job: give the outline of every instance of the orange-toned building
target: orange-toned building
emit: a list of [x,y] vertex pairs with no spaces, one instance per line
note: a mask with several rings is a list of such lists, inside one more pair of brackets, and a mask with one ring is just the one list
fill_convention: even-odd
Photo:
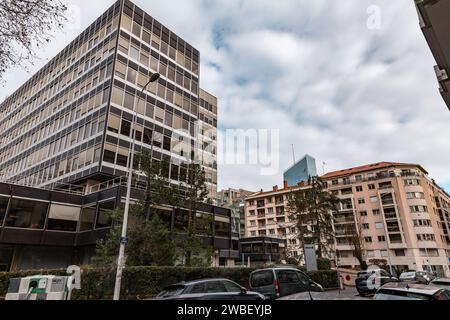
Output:
[[[339,253],[339,265],[350,267],[358,267],[358,261],[353,255],[350,239],[355,232],[360,236],[366,261],[375,260],[383,260],[398,270],[432,270],[443,276],[450,276],[449,266],[450,246],[450,196],[429,177],[427,171],[420,165],[402,163],[383,162],[324,174],[321,178],[327,182],[329,191],[335,193],[341,200],[339,212],[332,214],[336,236],[336,248]],[[256,193],[246,199],[246,236],[254,236],[269,235],[287,239],[288,255],[302,258],[302,247],[297,238],[298,234],[295,221],[289,218],[286,199],[291,191],[309,187],[303,184],[289,188],[286,183],[283,188],[274,187],[272,191]]]

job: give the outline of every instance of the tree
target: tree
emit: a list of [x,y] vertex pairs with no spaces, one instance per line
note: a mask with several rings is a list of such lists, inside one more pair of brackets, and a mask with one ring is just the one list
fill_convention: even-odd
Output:
[[140,214],[148,221],[152,215],[151,209],[156,205],[164,204],[176,207],[180,204],[181,199],[181,195],[178,187],[171,184],[169,178],[168,169],[169,163],[165,161],[160,161],[152,160],[150,152],[146,150],[136,154],[136,159],[139,166],[139,171],[145,178],[145,193],[144,198],[141,202],[141,210]]
[[108,236],[104,239],[98,239],[96,243],[96,247],[94,256],[92,257],[92,261],[96,266],[105,267],[112,267],[112,268],[117,266],[117,258],[119,250],[119,241],[121,234],[122,225],[123,217],[123,209],[118,208],[113,210],[108,213],[109,217],[112,222],[112,226],[109,231]]
[[129,231],[130,243],[127,249],[127,264],[134,266],[149,266],[153,265],[158,266],[173,266],[176,258],[176,247],[174,242],[169,239],[169,232],[167,226],[166,227],[158,214],[154,214],[150,221],[145,221],[142,223],[137,224]]
[[352,250],[353,255],[358,261],[362,270],[367,270],[366,254],[366,250],[364,245],[364,241],[362,233],[362,226],[361,219],[358,215],[356,218],[356,224],[352,224],[347,226],[346,232],[349,236],[350,243]]
[[36,56],[35,50],[41,47],[50,41],[51,37],[50,30],[56,28],[61,29],[66,18],[64,14],[67,8],[60,0],[1,0],[0,5],[0,78],[9,67],[20,65],[25,61],[29,61]]
[[295,190],[290,193],[288,197],[288,210],[296,222],[298,230],[298,237],[302,245],[307,244],[315,244],[317,247],[317,257],[322,258],[330,253],[333,245],[333,240],[335,236],[333,225],[333,213],[337,211],[340,200],[333,194],[329,192],[326,187],[326,183],[322,181],[319,177],[311,177],[308,182],[308,188],[304,189]]
[[[182,197],[182,202],[185,204],[188,211],[188,218],[187,225],[181,237],[180,246],[180,250],[183,256],[184,264],[188,266],[210,265],[213,251],[212,247],[205,244],[202,238],[197,235],[197,231],[204,226],[198,224],[202,223],[211,225],[215,221],[202,221],[197,218],[197,212],[201,203],[204,203],[207,197],[208,193],[206,185],[206,175],[204,170],[199,163],[190,163],[187,167],[187,178],[186,189]],[[213,231],[212,228],[205,228],[206,231],[204,235],[211,236]]]

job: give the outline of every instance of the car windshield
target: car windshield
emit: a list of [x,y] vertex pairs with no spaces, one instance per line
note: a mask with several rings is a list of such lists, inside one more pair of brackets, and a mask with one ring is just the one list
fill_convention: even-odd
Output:
[[158,297],[170,297],[178,295],[182,293],[185,288],[185,286],[183,285],[173,285],[175,286],[171,286],[164,288],[162,292],[158,294],[157,298]]

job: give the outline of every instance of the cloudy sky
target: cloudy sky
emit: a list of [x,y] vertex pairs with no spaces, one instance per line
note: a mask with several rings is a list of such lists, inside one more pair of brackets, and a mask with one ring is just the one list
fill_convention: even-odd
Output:
[[[252,190],[267,189],[282,182],[282,171],[292,164],[292,143],[297,159],[307,153],[316,158],[319,173],[324,169],[328,171],[382,161],[421,163],[435,180],[450,190],[450,114],[439,94],[433,67],[435,63],[418,24],[418,18],[412,0],[348,0],[342,1],[320,0],[176,0],[154,1],[135,0],[134,2],[201,51],[201,86],[219,97],[219,125],[222,132],[228,129],[279,129],[279,167],[273,175],[261,175],[262,163],[243,165],[219,164],[219,187],[240,187]],[[114,0],[68,0],[68,4],[79,6],[81,15],[80,24],[83,29],[112,4]],[[33,73],[73,39],[81,30],[67,26],[47,48],[38,54],[43,58],[30,68]],[[0,101],[28,78],[30,74],[18,67],[6,75],[7,84],[0,90]]]

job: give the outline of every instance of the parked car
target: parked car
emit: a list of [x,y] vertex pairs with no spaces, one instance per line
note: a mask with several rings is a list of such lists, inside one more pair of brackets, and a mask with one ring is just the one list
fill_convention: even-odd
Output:
[[450,291],[444,288],[431,285],[418,284],[410,283],[405,283],[402,282],[398,283],[389,283],[381,287],[376,293],[373,300],[450,300]]
[[434,275],[428,272],[424,271],[406,271],[408,272],[404,272],[400,275],[399,280],[403,282],[413,282],[425,284],[428,284],[435,278]]
[[360,296],[363,297],[370,294],[375,294],[378,288],[387,283],[392,282],[399,282],[398,278],[393,276],[386,271],[382,269],[372,270],[368,270],[362,271],[357,273],[357,277],[355,281],[356,288]]
[[432,280],[430,284],[434,286],[446,288],[448,290],[450,290],[450,279],[446,278],[437,278],[433,280]]
[[183,282],[165,287],[157,296],[155,300],[265,300],[264,296],[256,292],[247,291],[247,289],[232,281],[227,279],[206,279],[194,281]]
[[257,270],[250,274],[250,286],[251,290],[261,293],[269,299],[275,299],[291,295],[297,293],[312,291],[315,292],[324,292],[323,287],[319,284],[315,282],[304,273],[296,268],[290,267],[278,267],[274,268],[270,268]]

